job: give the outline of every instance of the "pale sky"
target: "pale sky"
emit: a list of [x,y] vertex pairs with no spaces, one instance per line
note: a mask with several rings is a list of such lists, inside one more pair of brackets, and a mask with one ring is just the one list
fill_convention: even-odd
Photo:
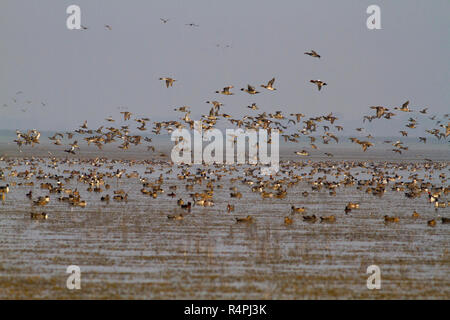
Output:
[[[189,105],[192,110],[191,118],[197,120],[211,108],[205,100],[218,100],[225,104],[222,111],[231,115],[240,116],[257,113],[245,107],[256,102],[261,112],[281,110],[285,113],[301,112],[311,117],[332,112],[340,118],[340,123],[351,128],[362,126],[362,115],[375,112],[368,109],[371,105],[398,106],[410,99],[412,109],[428,107],[430,114],[450,113],[450,0],[349,1],[269,1],[265,0],[229,1],[80,0],[76,1],[48,0],[1,0],[0,8],[0,129],[74,130],[87,118],[89,127],[104,125],[107,116],[120,117],[118,107],[123,107],[139,116],[147,116],[154,120],[178,119],[181,115],[173,111],[174,107]],[[68,30],[66,26],[66,8],[72,4],[80,5],[82,23],[88,31]],[[366,8],[372,4],[380,5],[382,30],[368,30]],[[276,77],[275,87],[279,90],[272,92],[262,89],[260,94],[251,96],[239,90],[248,84],[258,86]],[[395,124],[386,120],[370,126],[372,135],[388,135],[399,131]],[[213,93],[227,85],[234,85],[235,96],[224,96]],[[168,90],[158,78],[162,76],[172,76],[178,81]],[[321,79],[329,84],[319,92],[309,79]],[[303,53],[312,49],[322,55],[321,59],[312,58]],[[187,23],[195,23],[200,27],[188,27]],[[171,19],[164,25],[159,18]],[[112,30],[106,30],[105,24],[111,25]]]

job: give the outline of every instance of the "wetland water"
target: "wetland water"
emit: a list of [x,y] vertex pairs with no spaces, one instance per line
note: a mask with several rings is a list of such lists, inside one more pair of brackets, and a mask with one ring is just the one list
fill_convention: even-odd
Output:
[[[262,198],[260,193],[251,189],[261,181],[268,181],[269,177],[260,177],[247,166],[224,167],[218,166],[184,168],[192,174],[180,181],[181,168],[167,164],[169,159],[162,157],[153,161],[137,160],[88,160],[89,154],[83,160],[63,156],[52,161],[48,158],[6,157],[0,163],[3,179],[1,185],[10,184],[10,191],[0,209],[0,298],[79,299],[333,299],[450,298],[450,281],[449,224],[441,224],[440,217],[450,217],[450,207],[434,209],[425,192],[415,198],[404,197],[408,190],[394,191],[391,187],[397,182],[410,182],[414,178],[429,181],[435,186],[448,187],[446,176],[449,172],[449,160],[430,163],[392,159],[384,161],[316,159],[288,163],[282,158],[281,172],[274,177],[287,192],[284,198]],[[63,185],[63,189],[78,190],[81,198],[87,202],[85,209],[57,199],[67,196],[66,192],[54,193],[40,187],[41,183],[50,183],[56,187],[58,179]],[[386,177],[397,177],[396,181],[388,182],[382,197],[367,193],[367,186],[358,187],[358,182],[371,178],[382,171]],[[203,192],[214,188],[213,206],[193,205],[190,213],[177,206],[177,199],[192,201],[192,194]],[[312,190],[319,177],[325,176],[328,182],[344,182],[346,172],[351,172],[356,184],[335,187],[336,195],[331,195],[328,188]],[[68,290],[66,267],[77,264],[81,269],[81,290]],[[374,264],[381,268],[381,290],[368,290],[366,268]],[[111,186],[99,192],[88,191],[87,175],[94,173],[103,174],[103,183]],[[162,174],[163,180],[157,183],[164,192],[158,192],[156,198],[142,193],[143,179],[153,185]],[[305,222],[302,215],[335,216],[335,223]],[[31,189],[34,201],[40,196],[50,195],[50,202],[44,207],[37,207],[25,196]],[[30,212],[47,212],[48,220],[30,220]],[[123,190],[128,196],[126,201],[113,200],[113,191]],[[360,208],[345,214],[344,209],[348,202],[360,202]],[[235,218],[253,215],[255,223],[236,223]],[[400,222],[385,224],[383,215],[399,216]],[[264,186],[266,192],[277,193],[274,181]],[[167,215],[184,213],[184,220],[168,220]],[[306,208],[306,212],[291,214],[291,205]],[[106,174],[126,169],[120,179]],[[285,216],[294,217],[291,225],[284,225]],[[231,192],[241,192],[242,198],[230,198]],[[109,202],[99,201],[106,193],[112,197]],[[436,218],[436,227],[429,227],[426,222]],[[227,204],[235,205],[235,212],[227,212]],[[419,218],[411,217],[414,210],[421,214]],[[211,170],[202,175],[197,168]],[[302,177],[293,184],[293,176]],[[443,193],[441,199],[448,199],[448,195]]]

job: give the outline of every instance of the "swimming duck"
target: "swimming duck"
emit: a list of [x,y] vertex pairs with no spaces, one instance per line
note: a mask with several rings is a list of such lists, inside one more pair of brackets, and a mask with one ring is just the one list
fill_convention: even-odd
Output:
[[303,213],[307,210],[306,209],[305,207],[301,207],[297,208],[296,207],[292,205],[291,208],[291,210],[292,212]]
[[31,213],[31,219],[42,220],[40,219],[44,220],[48,218],[48,217],[47,213]]
[[434,201],[435,207],[436,209],[440,208],[444,208],[448,205],[447,204],[446,202],[440,202],[436,201],[435,203]]
[[335,222],[336,220],[335,216],[333,215],[329,216],[326,216],[320,217],[320,222]]
[[252,223],[254,222],[254,218],[250,215],[246,216],[248,217],[242,218],[236,218],[236,222],[239,223]]
[[233,198],[238,198],[238,199],[242,198],[242,194],[239,192],[235,192],[237,193],[230,193],[230,197]]
[[397,223],[395,222],[399,222],[399,218],[397,217],[391,217],[387,215],[384,216],[384,221],[387,223],[393,222]]
[[350,202],[346,205],[345,209],[345,213],[347,213],[351,211],[353,209],[358,209],[360,207],[358,203],[354,203]]
[[293,219],[289,217],[285,217],[284,220],[285,225],[291,225],[293,223]]
[[35,202],[34,200],[33,204],[39,206],[44,206],[48,204],[50,200],[49,196],[44,196],[46,197],[39,197]]
[[183,214],[180,214],[176,215],[169,215],[166,217],[170,220],[180,220],[184,219],[184,218]]
[[191,202],[186,203],[188,204],[184,204],[180,205],[182,209],[188,210],[190,213],[191,209],[191,205],[192,206]]
[[9,193],[10,189],[9,188],[9,184],[5,185],[7,186],[0,186],[0,193],[7,193],[5,194]]
[[432,203],[437,201],[439,197],[439,194],[435,194],[433,195],[429,190],[428,193],[429,202]]
[[317,218],[315,215],[311,215],[313,216],[303,216],[303,220],[307,222],[312,222],[312,223],[316,222]]

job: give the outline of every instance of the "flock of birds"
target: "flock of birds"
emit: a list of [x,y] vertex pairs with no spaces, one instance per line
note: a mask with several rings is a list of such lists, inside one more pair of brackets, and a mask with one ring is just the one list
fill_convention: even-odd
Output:
[[[306,118],[303,113],[292,113],[288,115],[279,110],[272,113],[263,112],[256,115],[246,115],[241,118],[234,118],[230,115],[222,112],[224,103],[214,100],[205,102],[212,105],[209,113],[201,116],[202,129],[206,131],[214,128],[219,120],[224,120],[237,127],[249,130],[266,129],[270,135],[271,130],[279,131],[285,142],[300,143],[302,136],[309,140],[310,150],[303,149],[294,153],[301,156],[309,156],[312,150],[319,150],[317,142],[328,144],[332,140],[339,144],[340,138],[337,133],[344,130],[343,126],[336,123],[338,118],[331,113],[314,117]],[[97,128],[89,128],[86,121],[72,132],[57,132],[49,138],[54,145],[60,146],[64,137],[71,141],[76,135],[86,136],[82,139],[89,145],[93,144],[102,150],[103,145],[115,142],[121,142],[117,148],[126,150],[133,145],[138,145],[143,142],[152,143],[152,139],[146,135],[131,134],[132,130],[147,131],[151,134],[158,135],[164,131],[168,134],[172,133],[175,129],[187,128],[194,129],[194,120],[190,118],[191,110],[187,105],[173,109],[183,114],[179,120],[159,121],[154,121],[150,132],[148,125],[151,121],[149,117],[139,117],[132,120],[139,125],[131,130],[130,125],[112,126],[116,120],[111,117],[104,119],[111,125]],[[404,113],[412,114],[405,125],[405,130],[398,131],[404,136],[408,136],[409,131],[417,128],[418,122],[417,115],[426,115],[428,107],[414,112],[409,107],[409,100],[400,107],[396,107],[392,109]],[[450,122],[445,123],[441,120],[436,120],[436,116],[434,115],[428,118],[435,121],[435,127],[426,129],[425,133],[439,140],[448,138],[450,134]],[[39,144],[41,133],[35,129],[24,132],[16,130],[17,138],[13,141],[19,146]],[[387,107],[381,106],[371,106],[370,109],[375,110],[375,114],[363,116],[363,124],[366,120],[370,122],[381,119],[392,119],[396,114]],[[360,146],[363,152],[374,146],[373,137],[370,133],[363,137],[348,137],[350,141]],[[400,154],[409,148],[400,140],[395,141],[385,140],[384,144],[391,144],[393,147],[392,151]],[[78,139],[67,145],[65,152],[72,154],[79,148]],[[240,90],[251,95],[260,94],[256,87],[249,84]],[[261,84],[260,87],[270,91],[276,91],[274,77],[266,84]],[[214,92],[223,95],[234,95],[231,90],[235,87],[230,85]],[[172,87],[176,79],[168,77],[162,77],[158,80],[164,81],[166,88]],[[132,112],[122,110],[123,122],[131,121]],[[260,109],[255,102],[246,107],[254,112]],[[426,143],[429,137],[425,136],[420,136],[417,141]],[[155,146],[149,145],[148,150],[155,151]],[[358,132],[362,132],[364,127],[354,129]],[[333,153],[325,152],[326,156],[332,157]],[[449,120],[449,114],[445,114],[444,119]],[[321,80],[310,80],[316,82]]]
[[[7,194],[15,188],[24,192],[31,206],[31,219],[48,220],[49,214],[38,209],[49,206],[52,198],[61,204],[66,203],[69,207],[84,208],[88,207],[88,201],[102,203],[109,207],[109,202],[126,203],[131,200],[136,200],[142,203],[164,197],[168,200],[172,199],[174,214],[167,215],[167,220],[184,220],[198,208],[219,206],[219,212],[234,214],[241,201],[247,201],[250,193],[258,194],[262,201],[280,201],[289,213],[282,221],[287,226],[292,225],[298,216],[303,221],[309,223],[334,223],[340,218],[336,214],[326,215],[316,215],[317,209],[303,205],[305,199],[312,196],[326,202],[326,197],[336,197],[339,191],[345,195],[354,194],[358,191],[380,199],[387,193],[395,193],[415,201],[411,207],[419,206],[424,211],[434,210],[439,215],[431,220],[425,219],[428,226],[435,227],[439,217],[442,224],[450,224],[450,218],[440,215],[440,209],[445,213],[450,204],[446,199],[450,189],[447,184],[448,163],[441,162],[407,163],[378,163],[370,161],[356,162],[349,161],[331,162],[327,161],[309,162],[300,162],[283,161],[280,165],[280,171],[269,177],[261,175],[259,166],[216,164],[212,166],[196,168],[187,164],[175,165],[166,161],[140,160],[110,160],[103,158],[88,159],[64,158],[7,158],[1,157],[0,163],[4,163],[0,170],[0,181],[8,177],[9,184],[0,187],[0,196],[4,205]],[[383,215],[382,219],[387,224],[398,223],[402,220],[420,221],[427,212],[421,213],[416,209],[411,211],[410,216]],[[364,208],[364,203],[354,200],[335,210],[345,215]],[[243,217],[235,217],[235,223],[254,223],[257,219],[251,214]],[[290,191],[294,196],[294,204],[284,201]],[[430,206],[427,210],[421,205],[424,194]],[[139,173],[136,168],[146,169]],[[127,167],[135,170],[127,172]],[[226,189],[229,193],[227,202]],[[217,193],[220,199],[216,200]]]
[[[215,205],[214,199],[215,189],[224,189],[221,179],[229,175],[230,199],[238,200],[244,197],[235,184],[242,184],[249,187],[251,192],[259,193],[262,198],[284,199],[289,190],[301,182],[306,182],[314,193],[326,191],[332,197],[342,188],[352,187],[381,198],[389,189],[394,192],[403,192],[406,198],[420,198],[424,193],[437,210],[448,207],[448,202],[444,198],[449,192],[445,173],[440,173],[437,185],[432,183],[434,172],[447,169],[448,164],[435,162],[422,164],[376,164],[369,162],[343,162],[331,164],[323,160],[315,163],[293,162],[282,162],[279,172],[269,177],[260,176],[258,167],[247,166],[229,166],[217,164],[206,168],[194,168],[184,164],[178,166],[177,179],[185,181],[184,188],[191,192],[195,186],[207,185],[205,190],[189,193],[189,200],[181,198],[175,201],[182,212],[166,216],[171,220],[183,220],[194,206],[208,207]],[[15,160],[2,158],[7,167],[0,169],[0,178],[4,178],[4,170],[9,170],[9,176],[24,180],[0,187],[0,193],[3,202],[13,185],[34,186],[31,178],[49,180],[40,184],[40,189],[48,191],[47,195],[35,198],[32,189],[26,195],[30,200],[33,208],[47,206],[51,200],[50,194],[59,195],[58,200],[80,208],[87,207],[87,201],[82,199],[78,188],[70,188],[65,185],[75,182],[87,185],[87,192],[101,193],[112,188],[108,179],[116,179],[118,185],[121,178],[136,179],[142,186],[140,193],[155,199],[166,193],[169,198],[176,198],[180,187],[173,184],[166,188],[164,183],[175,170],[176,166],[172,163],[159,164],[162,173],[155,181],[136,172],[126,173],[125,169],[113,170],[115,162],[100,159],[86,160],[71,158],[62,159],[53,156],[46,160],[29,159]],[[297,156],[309,156],[313,150],[319,150],[318,142],[328,144],[333,141],[337,144],[342,138],[337,134],[345,128],[337,123],[339,119],[332,113],[308,118],[302,113],[264,112],[237,118],[223,112],[225,104],[217,100],[209,100],[205,103],[212,105],[208,113],[201,116],[202,129],[206,131],[215,128],[219,120],[224,120],[236,127],[246,129],[278,130],[286,143],[300,143],[303,137],[311,148],[294,151]],[[56,146],[64,146],[64,152],[75,156],[80,148],[79,140],[102,149],[104,145],[119,142],[118,148],[125,150],[146,142],[148,150],[156,151],[149,135],[132,133],[137,130],[155,135],[172,132],[176,129],[194,128],[190,106],[181,106],[173,110],[182,114],[178,120],[155,121],[150,128],[151,119],[147,117],[136,117],[132,119],[133,112],[122,110],[123,124],[114,127],[116,119],[109,117],[105,119],[109,124],[96,128],[89,128],[87,120],[74,131],[56,133],[48,139]],[[421,116],[427,116],[429,108],[410,109],[408,100],[400,106],[391,107],[381,106],[369,106],[372,113],[364,116],[362,123],[392,119],[400,113],[410,115],[405,127],[400,133],[406,137],[411,130],[416,130]],[[298,213],[305,222],[333,222],[337,221],[336,215],[320,216],[307,213],[310,209],[290,204],[290,215],[284,217],[284,224],[291,225]],[[447,139],[450,134],[449,113],[436,121],[436,114],[429,117],[436,125],[425,130],[426,134],[437,139]],[[16,130],[17,138],[13,141],[20,147],[39,144],[41,134],[36,128],[25,132]],[[283,91],[275,87],[275,77],[257,86],[248,84],[239,90],[252,96],[263,92]],[[54,168],[68,164],[92,165],[89,171],[64,170],[64,175],[45,173],[39,163]],[[128,193],[121,189],[115,189],[112,194],[103,194],[99,200],[103,202],[116,201],[128,201]],[[373,137],[370,133],[363,137],[349,137],[350,141],[360,146],[363,152],[374,146]],[[172,90],[181,82],[172,77],[163,76],[159,78],[167,89]],[[403,141],[383,141],[393,146],[392,152],[401,153],[409,148]],[[228,85],[214,92],[223,96],[235,95],[234,85]],[[346,214],[361,207],[360,203],[349,202],[342,210]],[[360,179],[357,174],[350,172],[355,169],[364,169],[372,178]],[[251,215],[236,218],[236,223],[252,223],[256,219]],[[319,79],[310,79],[320,92],[328,84]],[[48,219],[48,213],[32,211],[32,219]],[[384,215],[385,223],[396,223],[400,221],[400,217]],[[398,174],[392,174],[391,169],[409,171],[408,180]],[[322,55],[312,50],[303,54],[319,59]],[[227,203],[225,210],[230,213],[235,210],[235,203]],[[255,102],[246,107],[252,111],[258,111],[259,107]],[[14,170],[14,166],[26,164],[28,168],[23,171]],[[429,136],[420,136],[418,141],[426,143]],[[429,226],[436,226],[436,219],[427,221]],[[420,213],[413,211],[412,218],[420,218]],[[97,167],[106,167],[109,171],[99,172]],[[148,167],[146,173],[153,173],[156,169]],[[442,217],[442,223],[449,223],[449,218]],[[422,170],[425,176],[419,177],[417,170]],[[196,24],[188,23],[188,27],[200,27]],[[310,172],[299,174],[297,170],[306,170]],[[303,197],[308,197],[310,193],[304,190]],[[166,24],[170,20],[161,18],[162,23]],[[332,153],[326,151],[325,156],[333,157]],[[111,25],[104,25],[107,30],[112,30]],[[363,127],[354,129],[358,132],[363,132]],[[231,177],[237,171],[241,176]],[[64,137],[70,142],[63,145]],[[326,174],[316,177],[317,172]],[[326,177],[336,177],[332,181]]]
[[[202,129],[206,131],[213,128],[219,120],[224,120],[235,126],[245,129],[266,129],[270,135],[270,130],[279,130],[285,142],[302,143],[301,138],[305,136],[309,146],[309,150],[304,148],[294,152],[300,156],[309,156],[313,150],[319,150],[318,142],[329,144],[332,140],[339,144],[340,138],[337,134],[345,129],[342,125],[337,124],[338,118],[332,113],[307,118],[303,113],[296,113],[284,114],[281,110],[270,113],[264,112],[252,115],[246,115],[240,118],[234,118],[230,115],[221,111],[225,104],[217,100],[205,101],[212,106],[208,114],[201,115]],[[118,147],[125,151],[131,146],[145,142],[149,143],[148,150],[155,151],[155,147],[151,145],[152,141],[151,137],[130,133],[137,130],[143,132],[149,129],[150,117],[139,117],[132,120],[139,125],[133,129],[128,123],[117,127],[111,125],[107,127],[88,128],[86,120],[75,132],[58,132],[49,138],[54,145],[61,146],[65,137],[70,141],[77,135],[82,135],[85,142],[89,145],[94,145],[101,149],[103,145],[115,142],[121,142]],[[388,120],[399,117],[399,113],[410,116],[404,128],[398,132],[404,137],[408,135],[411,130],[417,132],[420,118],[428,115],[428,108],[410,109],[408,100],[400,106],[391,107],[381,106],[369,106],[376,114],[364,115],[362,121],[370,123],[381,120]],[[182,106],[174,110],[183,114],[178,120],[160,121],[154,121],[150,134],[159,135],[164,130],[169,134],[176,129],[185,128],[194,128],[190,107]],[[420,143],[426,143],[432,136],[439,140],[448,138],[450,134],[450,114],[445,114],[442,119],[437,119],[437,115],[431,115],[427,119],[435,121],[435,125],[425,129],[424,134],[417,137]],[[34,128],[26,132],[16,131],[17,137],[14,141],[19,147],[38,144],[41,134]],[[366,136],[348,137],[349,141],[360,146],[364,152],[375,145],[374,138],[365,128],[361,127],[353,130]],[[401,140],[393,141],[387,140],[383,143],[392,145],[392,152],[401,154],[410,148]],[[65,153],[74,155],[79,148],[78,139],[66,145]],[[262,92],[253,85],[249,84],[239,90],[252,96]],[[275,77],[266,83],[262,83],[259,87],[270,92],[275,92]],[[172,88],[177,80],[172,77],[165,76],[158,79],[164,82],[166,88]],[[232,90],[235,86],[229,85],[214,93],[227,96],[235,94]],[[309,80],[320,91],[329,84],[319,79]],[[315,49],[303,53],[313,58],[321,59],[321,55]],[[127,111],[121,112],[124,122],[131,121],[132,112]],[[246,107],[252,111],[258,111],[260,108],[255,102]],[[160,18],[161,23],[166,24],[171,20],[167,18]],[[116,121],[111,117],[105,119],[110,125]],[[105,30],[112,31],[112,25],[104,24]],[[200,27],[195,23],[186,23],[187,27]],[[324,152],[326,156],[333,157],[332,152]],[[17,104],[19,98],[15,97],[13,101]],[[20,90],[15,96],[24,94]],[[47,106],[43,101],[41,106]],[[82,26],[83,31],[88,27]]]

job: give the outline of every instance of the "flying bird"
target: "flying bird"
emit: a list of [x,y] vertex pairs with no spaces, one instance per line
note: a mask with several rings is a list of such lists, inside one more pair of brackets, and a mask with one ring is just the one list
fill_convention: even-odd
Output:
[[233,95],[234,93],[230,92],[230,89],[235,87],[234,86],[226,86],[228,87],[224,87],[222,91],[217,91],[214,93],[218,93],[226,95]]
[[314,57],[318,58],[322,57],[316,52],[317,51],[311,50],[311,52],[305,52],[304,54]]
[[262,84],[261,87],[266,88],[264,89],[270,90],[272,91],[277,90],[277,89],[273,87],[274,81],[275,83],[275,78],[274,78],[270,80],[267,85]]
[[167,88],[172,87],[174,82],[178,80],[175,80],[175,79],[168,77],[162,77],[158,79],[164,81],[165,81],[166,85]]
[[255,89],[256,88],[250,85],[247,85],[247,88],[241,88],[241,91],[244,91],[250,94],[256,94],[260,92],[255,90]]
[[400,107],[396,107],[393,109],[405,112],[410,112],[413,110],[410,110],[408,106],[409,104],[409,100],[405,102],[402,106],[403,107],[398,108]]
[[328,84],[320,80],[310,80],[310,82],[316,84],[318,88],[319,92],[323,86],[327,85]]
[[376,111],[376,116],[377,118],[381,118],[385,113],[387,110],[388,112],[388,108],[386,108],[382,106],[372,106],[369,108],[377,110]]

